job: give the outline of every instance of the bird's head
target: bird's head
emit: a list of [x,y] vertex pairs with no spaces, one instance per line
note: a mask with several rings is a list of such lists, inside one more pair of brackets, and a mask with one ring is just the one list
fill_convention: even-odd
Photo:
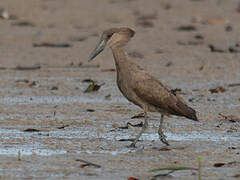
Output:
[[99,42],[98,43],[96,47],[90,55],[88,62],[92,60],[99,54],[103,51],[106,45],[110,46],[110,48],[114,48],[119,47],[126,45],[127,42],[133,37],[135,33],[132,29],[124,27],[122,28],[112,28],[107,30],[103,32]]

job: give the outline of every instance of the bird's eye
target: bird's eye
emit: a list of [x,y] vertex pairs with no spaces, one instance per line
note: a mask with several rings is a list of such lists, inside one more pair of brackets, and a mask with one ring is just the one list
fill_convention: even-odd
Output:
[[113,35],[109,34],[107,36],[108,39],[112,37],[111,36]]

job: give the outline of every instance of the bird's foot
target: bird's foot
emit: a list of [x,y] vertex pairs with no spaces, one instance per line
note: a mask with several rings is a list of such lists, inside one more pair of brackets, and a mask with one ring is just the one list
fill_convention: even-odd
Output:
[[168,146],[170,145],[166,139],[166,135],[163,134],[163,132],[159,132],[159,138],[161,141],[163,143]]
[[160,139],[162,143],[163,143],[168,146],[170,145],[166,139],[165,137],[161,137]]
[[132,143],[126,147],[130,148],[136,148],[136,143],[134,142]]

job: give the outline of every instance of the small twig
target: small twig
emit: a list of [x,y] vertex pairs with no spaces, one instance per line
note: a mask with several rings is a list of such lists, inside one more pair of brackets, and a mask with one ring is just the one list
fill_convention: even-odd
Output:
[[186,170],[198,170],[196,168],[181,166],[172,166],[168,167],[160,168],[152,169],[151,172],[154,172],[166,170],[172,170],[170,171],[174,170],[172,171]]
[[17,66],[14,68],[12,69],[17,70],[23,70],[21,71],[30,70],[37,70],[41,68],[41,66],[39,65],[35,65],[37,66],[28,66],[30,67],[24,66]]
[[72,47],[72,45],[68,43],[56,43],[45,42],[41,43],[33,43],[33,47],[40,47],[55,48],[67,48]]
[[169,175],[175,171],[174,170],[167,172],[168,173],[154,175],[152,179],[150,180],[156,180],[157,177],[164,177]]
[[152,180],[154,180],[158,177],[163,176],[167,176],[176,171],[183,170],[198,170],[198,169],[190,167],[178,166],[172,166],[168,167],[160,168],[152,169],[151,172],[164,171],[168,170],[169,172],[161,174],[156,174],[158,175],[153,176]]
[[41,130],[33,128],[28,128],[22,131],[26,132],[40,132]]
[[231,83],[233,84],[228,84],[228,87],[233,87],[240,86],[240,83]]
[[128,122],[126,126],[117,127],[120,129],[127,129],[130,127],[128,126],[137,127],[142,127],[143,126],[143,122],[141,122],[137,124],[133,124],[130,122]]
[[[122,141],[123,142],[128,141],[132,142],[136,139],[134,138],[129,138],[127,139],[120,139],[117,141]],[[139,140],[137,141],[141,141],[143,140]]]
[[56,128],[58,129],[64,129],[65,127],[69,127],[68,123],[67,125],[63,125],[59,127]]
[[97,164],[89,162],[89,161],[84,160],[80,159],[76,159],[76,161],[79,161],[85,163],[85,166],[92,166],[97,168],[101,168],[101,166]]
[[74,66],[48,66],[45,68],[53,68],[51,69],[55,68],[57,69],[58,68],[98,68],[101,66],[98,64],[94,65],[82,65],[78,66],[80,65]]

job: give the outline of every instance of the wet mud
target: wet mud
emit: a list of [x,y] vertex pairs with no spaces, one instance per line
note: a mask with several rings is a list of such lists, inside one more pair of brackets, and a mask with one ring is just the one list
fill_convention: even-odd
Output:
[[[26,1],[24,7],[18,0],[0,1],[0,7],[9,13],[0,14],[0,57],[0,178],[5,179],[128,179],[132,177],[139,179],[153,179],[158,173],[150,171],[156,168],[174,166],[183,166],[198,168],[198,157],[202,156],[202,179],[239,179],[240,161],[240,63],[238,49],[240,31],[238,5],[238,1],[192,1],[188,0],[176,1],[151,1],[147,2],[142,0],[120,1],[105,0],[101,2],[83,1],[46,0]],[[139,64],[171,89],[175,89],[186,102],[197,111],[198,122],[175,116],[165,118],[163,130],[170,144],[167,148],[159,139],[157,132],[160,117],[159,113],[150,113],[149,129],[143,134],[135,149],[127,147],[142,127],[126,126],[128,123],[137,124],[144,120],[140,117],[132,120],[131,117],[141,113],[141,109],[128,102],[121,94],[116,85],[115,68],[111,52],[108,48],[92,63],[87,62],[89,54],[95,46],[102,31],[110,27],[128,26],[136,30],[136,35],[129,44],[127,52],[133,61]],[[175,171],[167,176],[159,176],[154,179],[198,179],[198,171],[193,170]],[[88,79],[93,79],[102,86],[97,91],[85,93],[90,83],[82,81]],[[234,51],[228,49],[234,45]]]

